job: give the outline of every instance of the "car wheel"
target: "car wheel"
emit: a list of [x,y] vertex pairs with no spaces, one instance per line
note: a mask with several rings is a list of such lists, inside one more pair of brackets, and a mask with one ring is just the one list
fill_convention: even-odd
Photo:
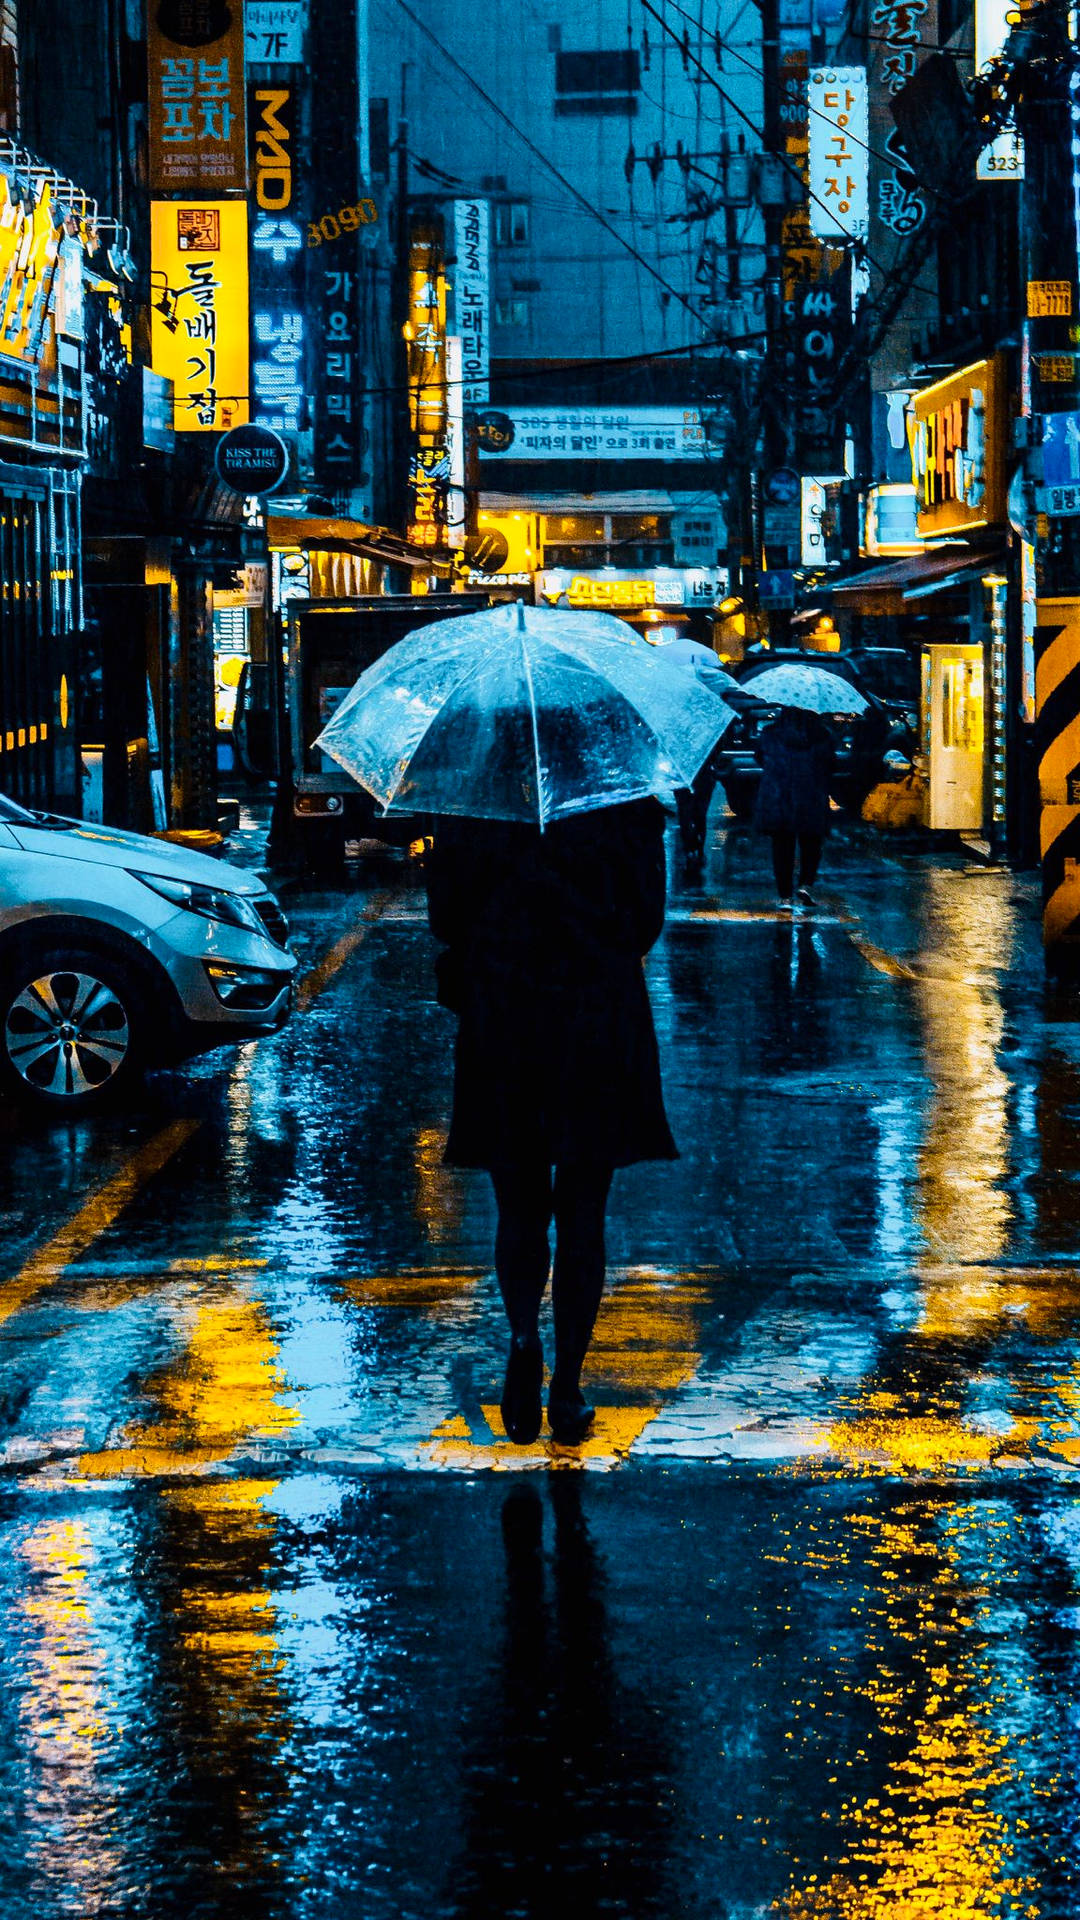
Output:
[[9,1091],[55,1109],[83,1112],[121,1091],[138,1074],[141,1010],[135,985],[120,961],[91,949],[74,947],[32,951],[4,968],[0,990],[0,1074]]

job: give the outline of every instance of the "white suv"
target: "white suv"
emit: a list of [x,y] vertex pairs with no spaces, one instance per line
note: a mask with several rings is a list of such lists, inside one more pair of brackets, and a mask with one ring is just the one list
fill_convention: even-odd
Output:
[[296,962],[287,947],[287,922],[276,900],[255,875],[169,842],[26,810],[0,795],[0,1087],[68,1111],[83,1110],[118,1090],[144,1066],[168,1064],[206,1049],[276,1031],[288,1017]]

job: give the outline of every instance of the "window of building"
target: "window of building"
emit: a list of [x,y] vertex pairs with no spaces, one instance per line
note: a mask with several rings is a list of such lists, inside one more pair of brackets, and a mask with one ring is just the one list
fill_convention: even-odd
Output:
[[495,243],[500,246],[528,246],[530,235],[530,211],[528,203],[519,201],[499,201],[495,207]]
[[556,52],[555,113],[561,115],[633,114],[637,109],[637,95],[640,90],[640,60],[636,49],[586,52]]
[[522,328],[528,327],[530,320],[530,303],[526,297],[517,295],[509,297],[496,299],[495,306],[496,323],[500,326]]

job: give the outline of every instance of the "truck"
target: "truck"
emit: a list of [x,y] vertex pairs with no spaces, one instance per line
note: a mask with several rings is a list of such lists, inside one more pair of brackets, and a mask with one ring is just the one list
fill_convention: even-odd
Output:
[[361,674],[391,646],[423,625],[472,613],[489,604],[487,595],[446,594],[341,599],[300,599],[287,603],[286,697],[292,801],[292,835],[297,851],[310,867],[332,866],[344,859],[346,841],[369,837],[401,845],[413,836],[407,819],[381,815],[378,802],[313,743]]

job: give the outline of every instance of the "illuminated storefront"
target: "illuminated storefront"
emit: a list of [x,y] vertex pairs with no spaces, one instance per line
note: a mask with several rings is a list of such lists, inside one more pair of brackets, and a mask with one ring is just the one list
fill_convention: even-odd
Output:
[[81,535],[82,476],[97,424],[88,381],[87,339],[101,276],[91,264],[106,254],[97,206],[79,188],[10,142],[7,163],[0,177],[0,789],[27,803],[77,810],[79,798],[78,723],[78,639],[83,617]]
[[676,494],[627,491],[581,498],[572,495],[482,496],[476,530],[466,550],[469,586],[529,592],[536,604],[614,613],[659,639],[689,629],[711,640],[714,610],[727,592],[727,570],[717,565],[721,531],[718,509],[697,495],[687,500]]
[[1004,360],[999,356],[971,365],[910,396],[906,410],[912,481],[871,488],[865,520],[865,550],[870,557],[893,560],[832,584],[829,596],[834,609],[879,621],[883,616],[897,622],[896,640],[917,652],[920,663],[920,748],[926,780],[926,826],[958,833],[992,851],[1004,844],[1008,803],[1011,679],[1007,652],[1006,437],[1009,428]]

